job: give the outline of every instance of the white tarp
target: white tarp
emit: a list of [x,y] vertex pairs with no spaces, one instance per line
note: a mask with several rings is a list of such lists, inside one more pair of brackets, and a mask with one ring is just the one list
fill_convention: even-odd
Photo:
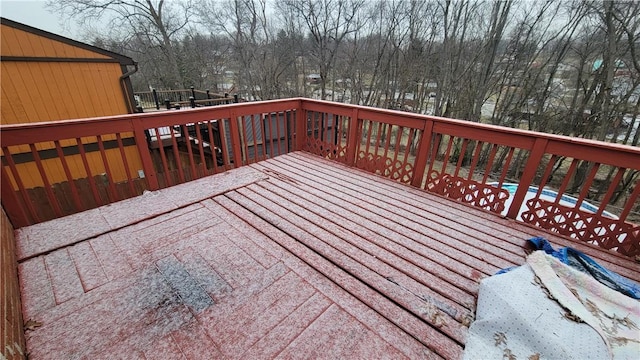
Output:
[[475,321],[470,327],[467,339],[464,359],[604,359],[608,358],[625,359],[640,359],[640,302],[604,286],[590,276],[573,269],[541,251],[537,251],[529,256],[526,264],[512,271],[485,279],[481,281]]

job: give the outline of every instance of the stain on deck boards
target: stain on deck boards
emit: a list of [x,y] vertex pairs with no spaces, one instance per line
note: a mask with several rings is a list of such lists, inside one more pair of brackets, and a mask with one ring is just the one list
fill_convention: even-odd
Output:
[[174,255],[156,261],[156,265],[171,287],[177,294],[182,303],[192,309],[195,313],[199,313],[214,303],[210,296],[200,287],[195,278],[188,273],[181,262],[176,259]]

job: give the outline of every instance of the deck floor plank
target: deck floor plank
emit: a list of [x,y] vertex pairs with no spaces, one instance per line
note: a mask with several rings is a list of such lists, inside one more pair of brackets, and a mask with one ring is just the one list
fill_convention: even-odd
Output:
[[[579,244],[475,208],[353,168],[304,153],[296,152],[249,165],[231,175],[221,174],[175,188],[157,198],[168,207],[164,211],[147,203],[136,216],[131,201],[113,204],[99,212],[109,224],[121,226],[110,230],[81,228],[88,236],[42,241],[43,230],[84,221],[80,215],[21,231],[22,248],[30,252],[18,261],[25,317],[44,323],[41,328],[25,333],[31,359],[65,358],[265,358],[461,358],[468,328],[473,316],[479,281],[505,267],[522,264],[525,258],[526,239],[543,234],[556,246],[573,246],[627,277],[640,281],[640,265],[625,257],[585,244]],[[124,214],[134,214],[130,223]],[[26,234],[36,239],[31,245]]]
[[297,152],[289,155],[293,158],[301,159],[304,163],[308,163],[328,169],[330,173],[343,174],[348,176],[375,182],[376,186],[370,188],[382,199],[389,197],[399,198],[410,205],[417,204],[424,209],[438,209],[434,214],[437,218],[441,216],[454,220],[467,218],[471,215],[478,221],[469,225],[481,229],[488,233],[496,235],[500,241],[508,241],[523,247],[526,239],[538,236],[545,236],[553,244],[560,247],[571,246],[598,260],[612,269],[636,281],[640,281],[639,266],[622,255],[611,251],[604,251],[595,245],[575,242],[562,237],[547,233],[542,230],[472,207],[468,205],[452,201],[441,196],[428,193],[422,190],[384,179],[377,175],[361,170],[355,170],[342,164],[326,160],[304,152]]

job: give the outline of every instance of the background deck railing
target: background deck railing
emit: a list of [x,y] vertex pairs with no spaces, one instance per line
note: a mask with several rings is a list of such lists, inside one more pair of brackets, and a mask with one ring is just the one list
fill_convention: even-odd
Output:
[[283,100],[227,105],[212,108],[2,127],[2,203],[13,222],[18,227],[90,208],[140,194],[144,191],[166,187],[295,150],[303,150],[514,219],[631,256],[640,255],[639,198],[640,148],[402,112],[305,99]]
[[193,86],[188,89],[168,90],[163,90],[153,89],[149,91],[145,91],[135,92],[137,107],[142,111],[155,109],[159,110],[163,108],[188,107],[205,106],[210,106],[234,103],[239,101],[237,95],[230,96],[229,94],[214,93],[207,90],[197,90]]

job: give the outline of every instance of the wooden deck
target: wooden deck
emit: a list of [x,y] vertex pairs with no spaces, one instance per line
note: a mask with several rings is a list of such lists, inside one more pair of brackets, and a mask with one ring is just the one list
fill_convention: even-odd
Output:
[[640,282],[640,265],[618,254],[569,241],[468,206],[302,152],[295,152],[217,175],[19,230],[17,242],[24,317],[43,324],[26,334],[30,358],[284,358],[460,358],[463,351],[468,326],[473,319],[479,280],[507,267],[524,263],[526,238],[544,235],[556,246],[574,246],[616,272]]

